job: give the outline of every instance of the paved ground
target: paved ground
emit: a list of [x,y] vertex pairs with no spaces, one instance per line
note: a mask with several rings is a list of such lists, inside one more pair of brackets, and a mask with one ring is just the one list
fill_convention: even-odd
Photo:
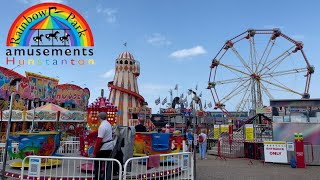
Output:
[[207,160],[197,160],[197,180],[272,180],[320,180],[320,166],[309,166],[305,169],[294,169],[287,165],[267,163],[264,164],[259,161],[253,161],[253,164],[249,164],[249,160],[245,159],[228,159],[225,161],[220,159],[216,159],[216,156],[209,155]]

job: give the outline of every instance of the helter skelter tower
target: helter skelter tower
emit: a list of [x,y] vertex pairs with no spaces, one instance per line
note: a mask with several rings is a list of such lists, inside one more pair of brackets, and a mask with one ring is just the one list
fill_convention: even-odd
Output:
[[128,108],[141,107],[145,99],[139,94],[138,84],[137,83],[137,79],[140,74],[140,65],[139,61],[135,60],[132,54],[128,52],[123,52],[117,58],[115,63],[115,73],[113,81],[108,83],[108,87],[110,88],[110,92],[109,99],[112,103],[114,105],[118,107],[118,115],[117,122],[128,127],[129,123],[129,119]]

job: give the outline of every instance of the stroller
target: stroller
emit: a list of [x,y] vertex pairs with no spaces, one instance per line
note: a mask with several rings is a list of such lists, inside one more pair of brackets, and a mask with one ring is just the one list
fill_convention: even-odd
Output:
[[[135,128],[132,126],[133,127],[121,126],[116,126],[113,131],[114,135],[114,137],[113,141],[115,145],[110,157],[116,159],[121,163],[122,167],[124,164],[128,159],[133,157],[133,152],[135,132]],[[111,180],[111,177],[116,176],[118,176],[120,172],[119,171],[119,166],[116,162],[110,163],[112,162],[108,163],[107,164],[106,172],[108,173],[105,173],[106,177],[102,176],[101,179]]]

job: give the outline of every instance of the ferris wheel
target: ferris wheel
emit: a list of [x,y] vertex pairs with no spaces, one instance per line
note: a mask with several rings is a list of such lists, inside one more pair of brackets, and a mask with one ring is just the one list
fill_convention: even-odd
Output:
[[219,109],[228,114],[229,111],[238,112],[256,112],[257,108],[268,106],[270,99],[310,98],[309,91],[311,76],[314,72],[314,67],[309,64],[304,51],[302,42],[296,41],[282,33],[279,29],[264,30],[250,29],[242,33],[227,41],[214,57],[211,63],[210,70],[209,80],[207,89],[210,89],[215,104],[214,108]]

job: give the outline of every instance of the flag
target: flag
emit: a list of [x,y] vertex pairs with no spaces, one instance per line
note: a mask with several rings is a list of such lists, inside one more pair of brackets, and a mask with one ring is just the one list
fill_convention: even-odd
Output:
[[206,101],[205,100],[204,109],[208,108],[207,107]]
[[158,105],[160,102],[160,96],[159,98],[155,100],[155,104]]
[[187,95],[183,101],[184,103],[187,102]]
[[196,92],[198,88],[198,83],[195,88]]
[[188,107],[188,101],[184,101],[184,106],[187,107]]
[[167,96],[164,100],[163,98],[162,104],[163,106],[166,102],[167,104]]
[[210,103],[212,102],[208,103],[208,107],[211,108],[212,108],[212,103]]
[[202,97],[202,90],[199,95],[199,97]]
[[184,94],[183,93],[180,95],[180,99],[183,99],[184,98]]
[[170,96],[172,96],[172,89],[170,89],[169,94],[170,92]]
[[178,84],[176,84],[174,90],[178,90]]
[[193,93],[192,89],[188,89],[188,95],[191,95],[192,91]]
[[127,47],[127,43],[126,41],[123,45],[126,47]]

